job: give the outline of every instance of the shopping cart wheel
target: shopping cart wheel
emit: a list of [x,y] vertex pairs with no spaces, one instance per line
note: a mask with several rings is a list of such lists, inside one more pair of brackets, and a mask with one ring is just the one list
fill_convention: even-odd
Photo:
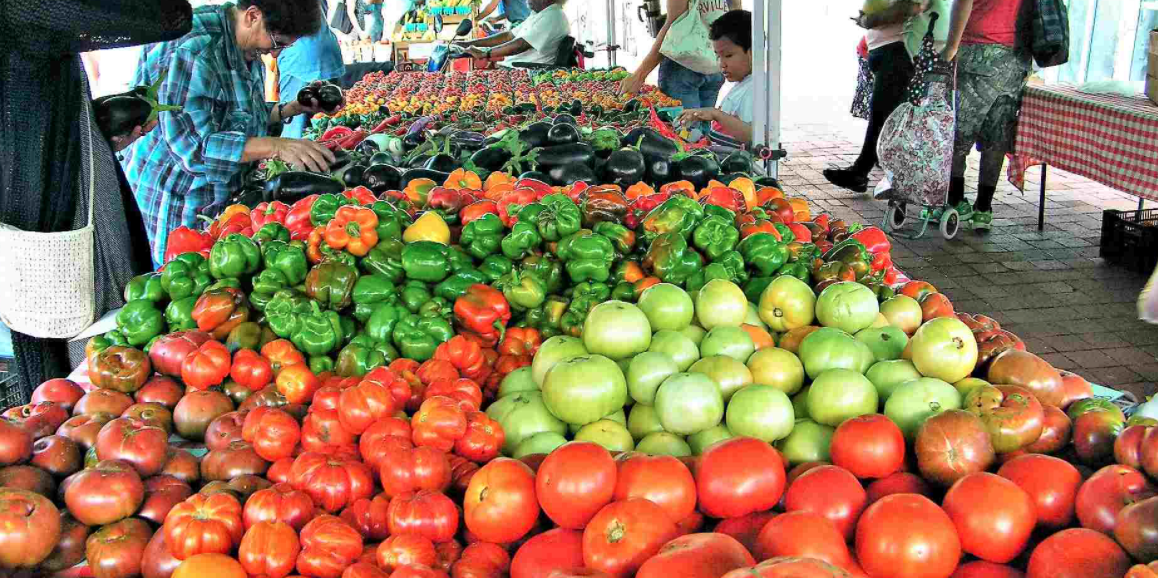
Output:
[[956,235],[959,229],[959,216],[956,210],[952,208],[946,208],[941,218],[940,225],[940,231],[943,237],[947,240],[953,239]]
[[886,215],[886,222],[890,230],[895,230],[899,229],[903,226],[907,219],[906,210],[906,206],[902,203],[898,203],[890,201]]

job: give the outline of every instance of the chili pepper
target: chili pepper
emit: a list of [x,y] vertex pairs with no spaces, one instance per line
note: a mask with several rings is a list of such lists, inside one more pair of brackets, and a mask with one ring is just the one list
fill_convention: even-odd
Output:
[[582,230],[564,239],[559,243],[557,252],[560,259],[564,264],[572,283],[578,283],[591,280],[603,282],[609,279],[615,251],[614,247],[608,238],[588,230]]
[[293,204],[287,214],[284,223],[291,234],[291,238],[295,240],[306,240],[311,232],[314,228],[311,218],[312,207],[320,195],[313,194],[303,198]]
[[504,224],[509,228],[514,226],[518,221],[518,215],[522,208],[538,201],[538,194],[532,189],[525,188],[523,189],[516,189],[505,194],[498,202],[498,213]]
[[[341,125],[337,125],[331,127],[324,132],[319,139],[319,142],[334,141],[344,137],[348,136],[354,132],[353,128]],[[308,106],[308,101],[303,104]]]
[[536,254],[522,260],[520,270],[524,273],[530,273],[535,275],[544,283],[547,294],[560,293],[564,286],[564,269],[562,263],[556,258],[548,254]]
[[686,238],[690,236],[698,222],[704,218],[703,208],[695,201],[681,195],[677,195],[670,198],[647,214],[640,224],[643,229],[643,238],[646,244],[652,242],[655,238],[664,233],[673,232]]
[[483,259],[499,251],[504,226],[500,218],[496,215],[487,213],[472,221],[463,228],[459,243],[464,248],[475,258]]
[[326,245],[335,250],[344,250],[352,255],[360,257],[365,256],[378,241],[377,227],[378,219],[375,213],[369,208],[353,206],[343,206],[338,209],[333,218],[327,224],[325,232]]
[[[267,271],[272,270],[276,271],[282,275],[286,286],[295,286],[300,284],[305,280],[309,267],[305,253],[298,245],[277,241],[271,241],[262,247],[264,264]],[[258,283],[255,281],[255,291]]]
[[422,362],[432,358],[439,344],[449,341],[454,335],[454,331],[449,322],[440,317],[421,317],[415,314],[411,314],[398,321],[393,332],[393,340],[403,358]]
[[347,190],[342,193],[343,197],[352,201],[358,205],[370,205],[377,201],[377,199],[371,190],[362,186]]
[[465,294],[468,288],[475,284],[485,284],[489,282],[488,278],[481,272],[473,268],[463,270],[455,273],[435,286],[433,291],[436,296],[452,302],[464,294]]
[[634,248],[636,237],[635,233],[619,223],[605,221],[596,223],[593,232],[608,238],[618,252],[625,255],[630,253]]
[[333,311],[339,311],[349,306],[352,300],[352,293],[358,277],[357,271],[350,265],[332,260],[328,260],[314,267],[308,274],[305,282],[307,295]]
[[502,255],[495,254],[488,257],[479,265],[478,269],[486,278],[488,283],[493,283],[497,281],[504,275],[512,271],[514,267],[513,261]]
[[465,294],[456,300],[454,306],[454,311],[457,322],[464,328],[485,338],[496,337],[500,340],[511,317],[510,308],[503,294],[497,289],[481,284],[477,284],[470,287]]
[[354,201],[337,194],[324,194],[319,196],[312,204],[310,211],[310,218],[311,222],[314,227],[322,227],[332,220],[340,207],[356,203]]
[[165,328],[164,316],[156,306],[155,302],[147,299],[136,299],[126,303],[118,313],[116,318],[117,328],[126,339],[129,344],[135,347],[143,345],[153,338],[161,334]]
[[292,334],[290,339],[299,350],[308,355],[315,356],[327,354],[335,349],[342,337],[342,330],[340,317],[335,311],[322,312],[317,302],[310,302],[311,311],[300,315],[301,319],[296,331]]
[[174,300],[166,307],[164,315],[170,332],[196,329],[197,324],[192,317],[192,312],[199,296],[191,296]]
[[290,207],[284,203],[279,201],[265,202],[256,205],[250,213],[250,216],[253,227],[260,229],[266,224],[273,223],[285,224],[286,218],[289,212]]
[[681,284],[693,275],[697,270],[703,266],[702,258],[695,250],[688,246],[686,239],[679,232],[668,232],[659,235],[651,244],[641,265],[646,269],[666,283]]
[[387,131],[389,128],[397,126],[401,123],[402,119],[401,114],[395,114],[385,119],[371,130],[369,134],[379,134]]
[[214,240],[207,232],[199,231],[185,226],[181,226],[172,231],[168,237],[164,259],[166,263],[170,262],[179,255],[186,253],[198,253],[207,258]]
[[394,283],[384,276],[371,274],[361,276],[355,284],[352,294],[352,301],[354,305],[354,316],[360,323],[365,323],[377,307],[381,304],[396,300],[398,292]]
[[446,245],[431,241],[418,241],[405,245],[401,255],[401,264],[408,279],[434,283],[440,282],[450,274],[450,256],[449,249]]
[[208,290],[199,297],[194,307],[192,314],[193,320],[197,322],[198,330],[211,334],[215,339],[224,340],[232,329],[249,319],[250,309],[244,293],[237,289],[229,288],[214,290]]
[[450,321],[453,316],[453,302],[443,297],[438,296],[434,296],[419,306],[418,315],[422,317],[438,317]]
[[290,240],[290,235],[289,231],[283,224],[272,222],[264,225],[253,235],[252,239],[260,245],[264,244],[271,241],[280,241],[288,243]]
[[559,296],[553,295],[548,297],[540,307],[527,311],[522,323],[527,327],[538,329],[544,339],[561,333],[560,323],[563,316],[567,311],[569,304],[568,300]]
[[370,204],[370,208],[378,218],[378,225],[376,230],[378,234],[379,243],[388,238],[401,240],[403,231],[413,222],[407,212],[398,209],[390,203],[385,201],[377,201]]
[[267,323],[274,334],[281,338],[288,339],[300,328],[301,316],[310,311],[310,300],[304,295],[292,289],[285,289],[274,294],[265,307],[265,315]]
[[384,277],[394,283],[401,283],[405,277],[405,272],[402,266],[402,254],[405,247],[400,240],[391,237],[381,238],[379,242],[360,262],[361,269],[366,272]]
[[737,246],[737,250],[743,255],[745,262],[759,271],[762,276],[771,276],[786,263],[788,258],[788,252],[787,247],[773,236],[766,233],[757,233],[746,238]]
[[417,314],[421,308],[426,302],[430,301],[433,296],[425,284],[420,281],[408,281],[402,289],[401,296],[402,303],[409,312]]
[[161,277],[161,286],[172,300],[176,300],[198,296],[213,282],[210,274],[208,260],[199,254],[195,253],[183,253],[176,257],[166,265]]
[[259,248],[253,240],[238,234],[232,234],[216,242],[210,254],[209,265],[209,273],[216,278],[238,277],[256,272],[261,263],[261,253]]
[[714,261],[722,255],[734,249],[739,240],[739,233],[732,223],[719,216],[710,216],[703,220],[696,228],[693,233],[692,238],[695,247],[702,251],[710,260]]
[[334,370],[340,377],[362,377],[374,369],[385,365],[389,362],[382,351],[365,344],[352,342],[346,346],[339,352]]
[[162,274],[158,273],[147,273],[133,278],[125,287],[123,296],[126,303],[135,300],[142,299],[150,301],[154,303],[162,303],[168,300],[168,296],[163,287],[161,282]]
[[503,291],[505,297],[513,310],[521,312],[538,307],[546,300],[546,289],[543,281],[531,273],[512,271],[502,277],[495,286]]
[[391,302],[385,302],[377,305],[365,323],[365,334],[376,342],[389,343],[392,338],[393,331],[398,321],[409,314],[405,307]]

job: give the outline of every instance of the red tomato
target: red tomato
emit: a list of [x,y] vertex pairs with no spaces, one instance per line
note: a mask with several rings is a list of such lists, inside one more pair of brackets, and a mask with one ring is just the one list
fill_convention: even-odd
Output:
[[243,511],[243,521],[247,529],[260,522],[283,522],[289,525],[296,531],[300,531],[314,515],[314,505],[312,499],[304,492],[295,489],[287,483],[278,483],[272,487],[254,492],[246,502]]
[[642,564],[657,553],[664,544],[678,536],[678,528],[663,509],[646,499],[633,498],[611,503],[600,510],[587,526],[583,534],[583,557],[586,568],[602,571],[616,577],[625,577],[634,574]]
[[247,573],[239,562],[227,555],[210,553],[194,556],[181,563],[172,574],[172,578],[199,578],[205,576],[213,576],[217,578],[247,578]]
[[1158,495],[1158,491],[1140,471],[1125,465],[1110,465],[1099,470],[1081,485],[1075,498],[1075,510],[1081,526],[1112,536],[1116,525],[1118,513],[1127,505]]
[[461,456],[478,463],[486,463],[497,457],[505,440],[505,433],[500,424],[481,411],[473,411],[466,414],[467,422],[466,434],[455,442],[454,451]]
[[443,396],[435,396],[424,401],[411,420],[413,442],[417,445],[435,447],[447,452],[452,451],[456,442],[466,434],[468,424],[465,412],[456,400]]
[[709,516],[720,518],[735,517],[770,509],[778,503],[785,487],[785,476],[784,463],[779,453],[769,444],[755,438],[736,437],[712,445],[698,458],[695,475],[700,510]]
[[467,528],[477,537],[484,541],[499,543],[513,542],[525,536],[534,526],[539,514],[539,505],[536,499],[536,479],[529,467],[517,460],[506,458],[498,458],[481,468],[472,478],[463,501],[464,517]]
[[773,558],[788,556],[794,556],[819,559],[850,572],[853,568],[859,569],[842,535],[832,523],[819,514],[809,512],[799,511],[780,515],[768,522],[760,532],[753,552],[758,560],[762,561]]
[[249,528],[242,539],[238,553],[238,559],[248,575],[265,575],[271,578],[283,578],[291,573],[295,566],[300,547],[297,533],[287,524],[280,522],[261,522]]
[[920,476],[907,472],[897,472],[873,482],[866,488],[867,499],[870,504],[888,495],[903,493],[919,494],[928,497],[932,497],[932,489]]
[[768,522],[777,516],[778,512],[770,511],[753,513],[743,516],[721,520],[714,529],[715,532],[729,535],[741,542],[749,551],[755,553],[759,534]]
[[378,568],[375,563],[369,562],[359,561],[348,567],[342,573],[341,578],[389,578],[389,574]]
[[343,427],[355,435],[360,435],[372,424],[379,419],[390,417],[399,409],[396,404],[391,391],[385,386],[378,382],[370,380],[363,380],[358,385],[342,390],[339,400],[339,415]]
[[255,452],[264,459],[271,462],[292,456],[301,437],[301,429],[297,421],[287,413],[279,409],[268,407],[258,407],[246,414],[242,433],[243,439],[253,445]]
[[767,560],[750,569],[743,569],[733,570],[720,578],[848,578],[849,574],[843,570],[826,562],[810,558],[796,557],[781,557]]
[[392,578],[448,578],[447,572],[441,570],[421,565],[408,565],[400,567],[389,576]]
[[302,549],[297,559],[296,568],[300,574],[320,578],[339,578],[346,567],[350,566],[362,554],[363,544],[361,535],[353,528],[336,516],[328,515],[321,515],[308,523],[301,531],[300,540]]
[[519,547],[511,561],[510,578],[544,578],[553,570],[566,570],[580,568],[584,566],[583,549],[583,533],[579,531],[557,528],[535,536]]
[[218,553],[229,554],[240,542],[244,533],[244,526],[241,519],[242,509],[238,500],[228,493],[218,493],[213,495],[195,494],[184,502],[172,508],[166,518],[163,528],[170,551],[177,559],[184,560],[197,554],[206,553]]
[[618,470],[613,499],[619,501],[631,498],[643,498],[648,499],[665,509],[673,520],[684,520],[694,512],[696,504],[696,491],[695,480],[687,466],[672,456],[653,456],[631,452],[618,455],[616,459]]
[[389,417],[377,421],[364,431],[358,441],[359,452],[366,463],[376,470],[381,468],[383,448],[374,446],[386,440],[401,441],[393,438],[402,438],[405,447],[412,447],[410,424],[408,420],[396,417]]
[[399,445],[388,447],[380,458],[380,477],[382,486],[387,496],[391,497],[420,490],[445,491],[451,483],[451,469],[445,452],[431,447],[403,447]]
[[856,535],[856,551],[863,569],[873,578],[948,578],[956,568],[961,556],[961,544],[952,520],[935,503],[922,496],[910,494],[898,494],[885,497],[867,508],[858,523]]
[[1027,578],[1082,578],[1123,576],[1130,569],[1130,560],[1124,550],[1112,539],[1101,533],[1089,529],[1080,528],[1063,530],[1047,538],[1036,547],[1030,557],[1027,569]]
[[1036,504],[1037,522],[1039,527],[1057,529],[1067,527],[1074,517],[1076,495],[1081,484],[1081,475],[1075,467],[1064,460],[1055,457],[1033,454],[1029,454],[1015,458],[1001,466],[997,474],[1011,480],[1029,494]]
[[535,494],[544,512],[559,528],[582,529],[598,511],[611,502],[616,487],[617,477],[616,462],[605,448],[592,442],[576,441],[564,444],[550,453],[540,466],[535,478]]
[[1024,578],[1025,574],[1016,569],[1007,566],[985,561],[975,561],[961,565],[950,578]]
[[385,494],[379,494],[371,499],[358,499],[343,511],[339,517],[355,528],[367,541],[378,541],[386,539],[389,535],[387,511],[388,513],[389,499]]
[[341,424],[339,415],[337,411],[312,408],[303,421],[301,437],[301,443],[302,449],[308,452],[318,452],[328,454],[332,454],[343,448],[355,447],[357,436],[350,432]]
[[392,535],[411,533],[425,537],[436,543],[446,542],[452,539],[458,530],[459,512],[453,500],[441,493],[424,490],[416,493],[404,494],[396,497],[391,501],[388,511],[388,525]]
[[830,446],[832,463],[847,470],[857,477],[863,479],[874,479],[886,477],[902,469],[905,458],[905,441],[902,432],[894,422],[882,414],[873,414],[853,418],[841,423],[834,433]]
[[1012,481],[994,474],[983,472],[969,475],[956,482],[947,493],[942,506],[956,526],[964,551],[989,562],[1004,563],[1012,561],[1026,546],[1036,523],[1035,505],[1031,497]]
[[701,533],[685,535],[668,542],[652,557],[645,562],[636,574],[636,578],[669,578],[676,576],[683,578],[717,578],[723,574],[735,569],[754,565],[755,561],[746,548],[732,537],[716,533]]
[[505,574],[509,572],[511,561],[511,556],[502,546],[487,542],[477,542],[466,547],[463,551],[458,561],[475,565],[484,565],[496,571],[500,574]]
[[374,477],[369,467],[360,462],[347,459],[338,455],[328,455],[318,452],[306,452],[296,458],[291,473],[292,486],[309,494],[315,503],[327,512],[335,513],[361,498],[369,498],[372,494],[374,486]]
[[377,563],[384,570],[390,572],[399,567],[418,564],[433,567],[437,562],[437,554],[434,543],[424,537],[412,534],[403,534],[389,537],[378,546],[377,553]]
[[867,504],[866,494],[860,483],[849,471],[837,466],[821,466],[810,470],[802,475],[789,486],[785,501],[786,512],[805,511],[818,514],[833,523],[848,542],[854,538],[856,523]]

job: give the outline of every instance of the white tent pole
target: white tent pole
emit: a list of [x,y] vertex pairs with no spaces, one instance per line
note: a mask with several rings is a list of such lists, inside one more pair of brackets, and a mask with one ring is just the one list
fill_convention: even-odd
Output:
[[[781,65],[781,26],[782,0],[756,0],[753,4],[753,80],[756,90],[754,117],[754,145],[758,146],[763,145],[773,150],[780,149],[781,107],[780,89]],[[778,177],[778,161],[772,160],[767,165],[769,176]]]
[[608,56],[609,68],[614,68],[616,65],[616,51],[609,48],[617,44],[615,14],[615,0],[607,0],[606,7],[607,36]]

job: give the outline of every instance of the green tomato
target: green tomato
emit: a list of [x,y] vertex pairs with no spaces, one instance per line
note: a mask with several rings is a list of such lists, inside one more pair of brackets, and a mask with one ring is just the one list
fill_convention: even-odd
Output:
[[581,339],[569,336],[554,336],[543,342],[533,359],[531,367],[534,382],[541,387],[549,370],[560,361],[569,358],[587,355],[588,353]]
[[695,342],[680,332],[669,330],[661,330],[652,337],[652,342],[649,351],[667,354],[676,364],[680,371],[685,371],[701,357],[699,349]]
[[807,335],[800,344],[799,355],[807,374],[811,379],[815,379],[822,373],[831,369],[847,369],[863,374],[876,360],[867,345],[855,339],[852,335],[835,328],[821,328]]
[[866,373],[866,377],[874,384],[882,401],[886,402],[900,385],[923,377],[912,362],[907,360],[889,360],[878,362],[872,365]]
[[811,419],[808,410],[807,402],[811,386],[804,387],[796,394],[792,398],[794,413],[797,419]]
[[954,317],[942,317],[928,321],[921,326],[914,335],[911,343],[912,359],[917,368],[924,376],[937,378],[949,383],[954,383],[968,377],[974,370],[978,357],[978,346],[972,331],[961,321]]
[[747,436],[771,442],[787,437],[792,431],[795,419],[791,401],[784,392],[771,386],[759,385],[750,385],[735,392],[728,404],[726,412],[726,423],[729,430],[739,436]]
[[702,374],[707,376],[718,385],[723,400],[726,404],[738,390],[753,384],[753,377],[749,369],[742,363],[730,357],[722,356],[704,357],[689,368],[690,373]]
[[807,402],[809,417],[820,424],[836,427],[847,419],[877,412],[879,401],[877,391],[871,382],[860,373],[844,369],[830,369],[819,375],[811,384]]
[[[989,382],[982,379],[969,377],[954,383],[953,385],[961,395],[963,400],[967,397],[972,390],[982,386],[991,385]],[[913,378],[914,379],[919,378],[919,373],[918,376]]]
[[698,325],[690,325],[679,331],[679,333],[687,337],[698,347],[706,335],[707,331]]
[[663,427],[659,420],[658,414],[653,406],[640,403],[636,403],[631,409],[628,418],[627,427],[632,436],[637,442],[649,434],[663,431]]
[[923,312],[917,300],[905,295],[897,295],[880,304],[880,311],[890,325],[898,327],[908,335],[912,335],[920,326],[923,320]]
[[639,308],[647,317],[653,330],[657,331],[666,329],[678,331],[690,325],[695,315],[695,307],[691,298],[681,287],[668,283],[659,283],[645,290],[640,296],[638,303]]
[[591,355],[567,359],[559,362],[548,372],[542,388],[544,402],[551,413],[566,423],[583,425],[599,420],[608,415],[623,408],[627,399],[627,384],[622,372],[614,361],[601,355]]
[[752,375],[753,383],[775,387],[788,395],[795,395],[803,386],[805,373],[803,364],[797,356],[786,350],[775,347],[766,347],[757,351],[748,359],[747,366]]
[[620,301],[607,301],[597,305],[589,312],[583,327],[583,343],[589,353],[602,355],[614,360],[625,359],[647,350],[650,345],[652,337],[652,329],[647,316],[635,305]]
[[693,373],[680,373],[667,378],[660,387],[657,393],[655,406],[665,431],[679,435],[690,435],[718,425],[724,417],[724,402],[719,386],[705,375]]
[[[626,427],[627,421],[625,410],[621,409],[602,418],[600,421],[612,421],[620,424]],[[569,433],[572,435],[576,434],[579,430],[586,426],[583,425],[569,424],[568,429]]]
[[697,297],[696,304],[696,315],[700,325],[707,330],[720,326],[739,326],[746,317],[748,301],[741,288],[734,283],[724,279],[714,279],[702,287]]
[[759,308],[760,317],[772,331],[782,333],[797,328],[811,325],[815,318],[816,296],[808,284],[790,275],[782,275],[774,279],[761,294]]
[[505,436],[502,452],[506,455],[512,455],[523,440],[537,433],[544,432],[552,432],[562,435],[568,430],[566,424],[551,414],[544,402],[542,393],[537,391],[528,391],[515,393],[497,400],[489,406],[486,412],[489,418],[499,422],[503,429]]
[[717,442],[735,437],[724,423],[694,434],[687,437],[687,441],[692,451],[693,456],[702,454],[705,449]]
[[753,303],[749,302],[746,316],[744,322],[744,324],[752,325],[766,331],[770,331],[768,327],[759,316],[758,307]]
[[750,335],[739,326],[720,326],[714,328],[707,333],[700,345],[700,353],[702,357],[721,355],[732,357],[741,363],[745,363],[755,350],[755,345]]
[[797,419],[791,432],[787,437],[776,442],[775,446],[792,466],[807,462],[830,462],[830,442],[835,432],[835,428],[819,424],[809,419]]
[[637,403],[649,405],[654,404],[655,394],[662,382],[668,377],[680,372],[680,368],[668,354],[652,351],[648,351],[635,356],[630,363],[626,376],[629,394]]
[[872,325],[876,320],[879,313],[879,306],[875,293],[866,286],[856,282],[837,282],[822,291],[816,302],[816,317],[822,326],[838,328],[848,333],[853,334]]
[[676,457],[692,456],[692,451],[689,445],[685,440],[678,436],[667,432],[656,432],[645,437],[635,446],[635,451],[650,455],[664,455]]
[[525,391],[539,391],[539,387],[535,382],[532,375],[532,370],[530,366],[524,366],[513,371],[503,378],[497,396],[500,399],[509,395]]
[[962,398],[957,389],[950,384],[938,379],[926,377],[907,382],[896,389],[884,405],[884,414],[896,423],[909,441],[914,440],[918,429],[926,419],[944,411],[961,408]]
[[610,451],[628,452],[634,450],[635,446],[633,437],[624,425],[615,421],[604,419],[583,426],[575,435],[575,441],[587,441],[595,443]]
[[561,445],[567,443],[567,439],[561,435],[555,432],[539,432],[527,438],[520,443],[512,455],[513,458],[519,459],[529,455],[540,454],[549,454]]
[[908,340],[907,335],[899,327],[887,326],[878,328],[872,327],[861,330],[854,336],[857,340],[867,345],[872,352],[876,362],[900,359]]

